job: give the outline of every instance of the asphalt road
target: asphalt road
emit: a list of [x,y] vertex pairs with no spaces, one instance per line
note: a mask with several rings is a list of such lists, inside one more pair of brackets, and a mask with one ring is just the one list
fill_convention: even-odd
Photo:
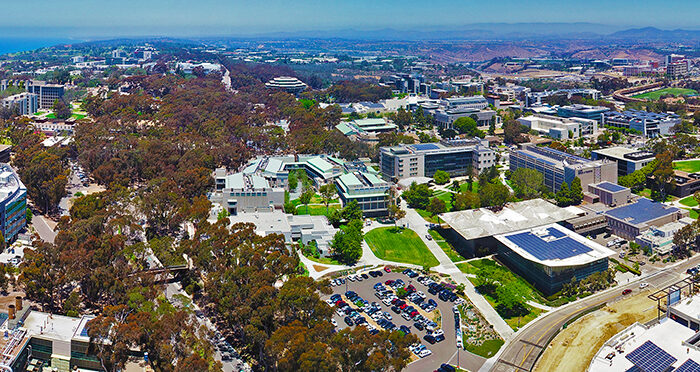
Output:
[[41,239],[46,242],[53,243],[57,234],[46,222],[44,216],[40,215],[35,215],[32,219],[32,225],[35,229]]
[[[435,296],[430,294],[427,287],[399,272],[387,273],[383,272],[384,276],[356,282],[346,281],[348,290],[354,291],[361,297],[370,302],[376,302],[380,304],[383,311],[389,312],[392,316],[392,322],[398,326],[403,325],[410,326],[411,332],[415,334],[425,346],[433,352],[430,356],[413,362],[406,367],[403,371],[414,372],[434,371],[443,363],[450,363],[455,365],[459,362],[461,368],[471,371],[477,371],[485,363],[486,359],[463,350],[461,350],[458,358],[454,322],[452,307],[455,303],[442,301]],[[432,297],[438,304],[438,308],[442,317],[442,328],[445,334],[445,341],[431,345],[422,338],[427,332],[417,330],[413,325],[414,321],[406,321],[400,315],[393,312],[376,297],[373,287],[377,282],[384,282],[389,279],[395,280],[400,278],[407,284],[413,284],[416,289],[425,293],[428,299]],[[342,318],[335,313],[333,318],[337,321],[339,328],[347,327]],[[333,288],[333,293],[345,294],[346,284]],[[324,300],[331,296],[323,296]],[[366,319],[370,318],[363,313]]]
[[[550,312],[546,315],[536,320],[514,336],[504,347],[505,348],[491,370],[496,372],[527,371],[532,370],[540,353],[550,340],[568,320],[580,313],[607,302],[620,298],[623,290],[630,289],[634,292],[630,296],[640,292],[639,283],[647,281],[652,289],[661,289],[684,278],[687,269],[700,263],[700,255],[692,259],[672,268],[662,270],[647,277],[629,284],[624,283],[612,289],[590,297],[578,302]],[[654,305],[650,299],[650,306]]]

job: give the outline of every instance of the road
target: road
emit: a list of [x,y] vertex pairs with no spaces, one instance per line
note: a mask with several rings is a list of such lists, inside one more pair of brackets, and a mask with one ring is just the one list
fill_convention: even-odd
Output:
[[[382,311],[388,311],[392,316],[392,322],[398,326],[403,325],[410,326],[412,332],[418,336],[421,343],[427,346],[432,352],[430,356],[413,362],[402,371],[409,372],[415,372],[432,371],[440,367],[442,363],[457,364],[458,360],[454,322],[452,307],[454,303],[441,301],[436,296],[429,294],[427,287],[401,273],[392,272],[377,278],[370,278],[361,282],[354,282],[346,281],[348,290],[355,291],[359,296],[368,301],[381,303]],[[405,283],[414,285],[418,291],[422,291],[430,298],[434,299],[438,304],[438,309],[442,317],[442,328],[445,334],[445,341],[432,345],[422,339],[426,332],[417,330],[413,325],[414,322],[405,320],[400,316],[392,312],[389,307],[384,305],[374,294],[373,285],[379,282],[384,282],[389,279],[395,280],[401,278]],[[463,350],[461,350],[459,356],[459,363],[461,368],[476,372],[485,363],[486,359]],[[341,328],[346,327],[342,317],[334,313],[333,317]],[[346,284],[333,288],[334,293],[344,294],[346,290]],[[324,300],[331,296],[323,296]]]
[[37,215],[32,218],[31,224],[34,228],[39,236],[42,240],[49,243],[53,243],[57,234],[48,224],[45,217],[41,215]]
[[[522,329],[504,346],[500,355],[491,370],[497,372],[528,371],[532,370],[540,353],[547,345],[550,340],[568,320],[580,313],[621,297],[621,292],[628,288],[633,290],[633,294],[639,292],[639,282],[647,282],[653,288],[661,289],[683,278],[687,269],[700,264],[700,256],[695,257],[676,266],[664,269],[631,283],[621,285],[568,305],[563,306],[532,322]],[[481,370],[488,370],[488,363]],[[650,306],[653,305],[650,299]]]

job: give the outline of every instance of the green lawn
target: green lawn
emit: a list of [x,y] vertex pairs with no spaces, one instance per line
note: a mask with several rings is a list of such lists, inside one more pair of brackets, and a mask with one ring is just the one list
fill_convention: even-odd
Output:
[[674,169],[676,169],[687,172],[691,173],[698,172],[700,171],[700,160],[688,160],[684,161],[674,161],[673,164]]
[[428,222],[437,224],[438,223],[437,218],[437,216],[433,216],[428,212],[426,210],[420,209],[415,209],[418,214],[422,217]]
[[661,89],[637,95],[632,96],[633,98],[646,99],[654,101],[659,99],[663,95],[667,95],[682,96],[698,94],[696,93],[698,92],[692,89],[678,88],[664,88],[666,89]]
[[489,358],[496,354],[501,347],[504,343],[504,341],[500,339],[493,340],[485,340],[482,344],[478,346],[466,343],[463,339],[463,343],[465,346],[465,350],[477,355],[481,356],[485,358]]
[[693,196],[689,196],[685,198],[680,200],[679,203],[689,207],[695,207],[699,205]]
[[452,195],[453,193],[446,191],[442,190],[438,190],[433,192],[433,196],[443,201],[446,205],[446,211],[451,211],[452,207]]
[[694,219],[698,219],[699,215],[700,217],[699,209],[695,208],[683,208],[689,210],[689,217]]
[[461,271],[466,274],[471,274],[475,275],[477,273],[478,269],[474,266],[472,265],[468,262],[464,262],[462,263],[456,264],[456,265],[460,270]]
[[[460,192],[463,192],[468,191],[468,182],[465,182],[460,185]],[[478,190],[479,186],[478,181],[474,181],[473,183],[472,181],[472,192],[478,192]]]
[[452,262],[457,262],[465,260],[459,253],[455,251],[453,247],[440,235],[438,231],[430,229],[429,232],[438,245],[445,253],[449,257]]
[[308,256],[304,254],[305,257],[311,261],[323,264],[332,265],[344,265],[341,263],[334,259],[326,257],[321,257],[317,258],[309,256]]
[[431,267],[439,265],[439,263],[418,235],[413,230],[391,227],[383,227],[369,231],[364,238],[374,253],[378,258],[391,261]]
[[[635,194],[651,199],[651,196],[652,190],[648,188],[645,188],[641,190],[635,193]],[[666,200],[667,202],[671,202],[677,200],[678,198],[670,194],[666,196]]]
[[[303,205],[297,205],[297,214],[302,215],[326,215],[326,205],[311,205],[307,206]],[[341,204],[330,204],[328,208],[329,211],[341,209]]]

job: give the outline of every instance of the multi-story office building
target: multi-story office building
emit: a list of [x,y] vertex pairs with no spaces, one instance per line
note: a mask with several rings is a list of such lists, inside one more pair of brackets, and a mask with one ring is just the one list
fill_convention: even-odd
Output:
[[599,202],[609,206],[617,206],[627,204],[632,198],[631,189],[606,181],[601,183],[588,185],[588,195],[584,195],[584,200],[590,198],[592,203]]
[[39,109],[51,109],[56,101],[62,99],[64,94],[64,86],[59,84],[52,84],[41,81],[33,80],[28,80],[26,83],[27,92],[35,94],[38,96],[38,105]]
[[395,181],[407,178],[418,177],[432,177],[437,170],[443,170],[454,176],[466,175],[470,170],[474,173],[479,173],[488,168],[496,165],[495,152],[488,147],[488,141],[477,139],[471,140],[462,140],[444,141],[440,143],[432,143],[384,147],[380,148],[380,165],[383,178]]
[[501,120],[500,116],[496,115],[496,112],[491,110],[483,110],[468,108],[458,108],[454,109],[442,110],[439,109],[434,112],[433,116],[437,125],[443,128],[453,128],[453,122],[462,117],[470,117],[475,118],[478,128],[488,128],[493,120],[496,127],[500,127]]
[[597,160],[608,159],[617,163],[618,171],[618,177],[627,175],[641,169],[655,159],[654,153],[620,146],[616,146],[592,151],[591,154],[592,159]]
[[0,100],[1,107],[10,108],[17,108],[19,115],[32,115],[38,111],[38,95],[31,93],[20,93]]
[[336,179],[336,186],[340,200],[344,206],[352,201],[356,201],[366,217],[386,216],[389,203],[389,194],[390,184],[373,174],[361,172],[355,172],[342,175]]
[[671,79],[675,80],[687,77],[689,73],[689,61],[686,60],[682,61],[676,62],[666,65],[666,76]]
[[577,118],[562,118],[554,116],[539,114],[521,117],[518,121],[529,128],[538,132],[556,139],[575,139],[585,135],[591,135],[597,132],[597,121],[591,119]]
[[276,208],[282,208],[284,201],[284,189],[280,187],[275,187],[265,178],[257,174],[251,174],[239,173],[227,174],[225,169],[220,168],[215,171],[215,191],[210,195],[210,199],[213,203],[217,203],[231,215],[236,215],[242,212],[268,212],[272,211]]
[[602,125],[603,123],[603,114],[611,109],[606,107],[598,106],[594,106],[578,104],[573,105],[560,107],[557,110],[557,115],[561,117],[570,118],[576,117],[581,118],[596,120]]
[[475,109],[480,110],[488,107],[488,103],[485,97],[478,95],[476,96],[454,97],[447,98],[440,101],[440,105],[444,107],[445,110],[462,109]]
[[667,135],[671,133],[671,128],[676,125],[681,123],[681,119],[676,113],[655,113],[646,111],[634,110],[628,110],[621,112],[611,111],[604,113],[604,122],[606,126],[610,126],[618,128],[628,129],[632,129],[637,131],[646,137],[650,138],[657,137],[661,135]]
[[18,234],[26,225],[26,197],[27,189],[12,168],[7,164],[0,164],[0,229],[5,240],[11,241],[15,240]]
[[590,160],[549,148],[525,144],[522,148],[510,151],[510,170],[514,171],[519,168],[535,169],[544,175],[545,185],[554,192],[560,190],[563,181],[570,185],[576,176],[580,179],[583,190],[590,184],[606,181],[617,183],[617,169],[615,163],[607,160]]

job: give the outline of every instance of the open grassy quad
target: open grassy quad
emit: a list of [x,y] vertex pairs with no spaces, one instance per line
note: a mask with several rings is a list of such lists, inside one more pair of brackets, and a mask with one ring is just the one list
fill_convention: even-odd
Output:
[[700,172],[700,160],[687,160],[683,161],[674,161],[673,164],[674,169],[677,169],[689,173]]
[[[302,215],[326,215],[327,210],[325,205],[299,205],[295,208],[297,208],[297,214]],[[331,211],[341,209],[341,204],[329,204],[328,211]]]
[[696,207],[699,205],[698,204],[694,197],[692,195],[680,200],[679,203],[686,206],[691,207]]
[[665,88],[663,89],[657,90],[637,95],[631,96],[634,98],[651,100],[653,101],[658,100],[662,96],[667,95],[680,96],[693,95],[698,93],[694,89],[676,88]]
[[418,265],[430,267],[437,266],[439,262],[430,251],[418,235],[412,229],[398,228],[391,226],[374,229],[365,234],[364,239],[377,257],[384,260]]
[[452,207],[452,197],[453,193],[448,191],[442,190],[437,190],[433,192],[433,196],[445,202],[446,208],[447,211],[451,211]]

